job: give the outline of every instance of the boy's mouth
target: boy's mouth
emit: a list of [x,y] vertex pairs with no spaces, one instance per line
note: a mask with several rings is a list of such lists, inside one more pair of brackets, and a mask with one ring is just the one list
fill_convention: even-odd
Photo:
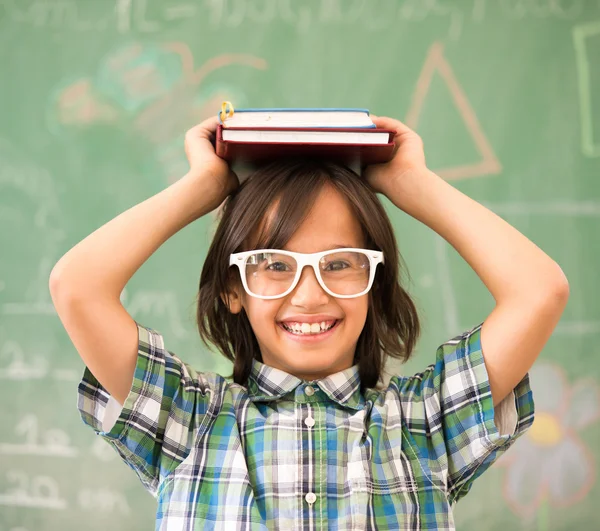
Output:
[[278,323],[284,330],[294,335],[301,336],[313,336],[323,334],[331,330],[338,324],[340,320],[336,319],[334,320],[330,320],[313,323],[287,321]]

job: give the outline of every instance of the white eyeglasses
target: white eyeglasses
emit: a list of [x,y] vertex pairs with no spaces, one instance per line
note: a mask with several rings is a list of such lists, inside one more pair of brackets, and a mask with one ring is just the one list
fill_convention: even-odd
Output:
[[340,248],[316,253],[302,253],[273,249],[262,249],[230,254],[230,265],[237,265],[245,291],[251,296],[263,299],[274,299],[286,296],[297,286],[304,266],[311,266],[320,285],[327,293],[336,298],[355,298],[363,295],[371,289],[378,263],[384,263],[382,251],[352,248]]

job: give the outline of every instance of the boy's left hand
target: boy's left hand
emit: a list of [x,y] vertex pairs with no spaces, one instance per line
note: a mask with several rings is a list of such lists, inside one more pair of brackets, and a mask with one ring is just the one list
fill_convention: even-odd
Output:
[[390,118],[371,115],[371,119],[377,127],[396,131],[394,138],[395,148],[393,157],[388,163],[370,165],[365,168],[363,175],[374,190],[389,197],[388,190],[393,180],[402,178],[407,172],[419,174],[427,170],[422,139],[418,134],[400,121]]

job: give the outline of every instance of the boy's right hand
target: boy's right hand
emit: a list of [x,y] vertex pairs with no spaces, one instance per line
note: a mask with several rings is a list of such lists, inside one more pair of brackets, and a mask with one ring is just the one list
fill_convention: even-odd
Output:
[[210,190],[216,195],[210,199],[216,202],[217,206],[232,192],[239,186],[239,180],[226,161],[217,156],[213,143],[215,139],[217,126],[219,122],[218,116],[214,116],[189,129],[185,136],[185,151],[191,168],[185,178],[193,180],[200,179],[206,184],[207,178],[215,187]]

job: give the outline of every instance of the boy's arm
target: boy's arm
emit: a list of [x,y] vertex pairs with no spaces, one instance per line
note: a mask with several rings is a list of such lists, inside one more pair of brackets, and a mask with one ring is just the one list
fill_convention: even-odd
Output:
[[237,185],[237,179],[230,173],[226,162],[216,156],[209,140],[216,124],[215,118],[191,129],[185,140],[191,167],[188,174],[166,189],[122,213],[92,233],[66,253],[53,268],[49,280],[51,296],[58,314],[73,343],[86,365],[105,389],[122,404],[130,389],[137,356],[138,337],[136,324],[120,303],[120,295],[127,282],[148,258],[169,238],[192,221],[216,208]]
[[426,168],[421,139],[412,130],[394,119],[373,117],[377,126],[396,130],[398,150],[390,163],[370,168],[365,175],[376,191],[383,193],[399,208],[428,226],[451,244],[479,276],[496,301],[496,306],[484,322],[481,333],[482,348],[495,406],[502,401],[528,372],[556,326],[568,300],[569,288],[567,280],[558,264],[511,225],[482,205],[467,196]]

